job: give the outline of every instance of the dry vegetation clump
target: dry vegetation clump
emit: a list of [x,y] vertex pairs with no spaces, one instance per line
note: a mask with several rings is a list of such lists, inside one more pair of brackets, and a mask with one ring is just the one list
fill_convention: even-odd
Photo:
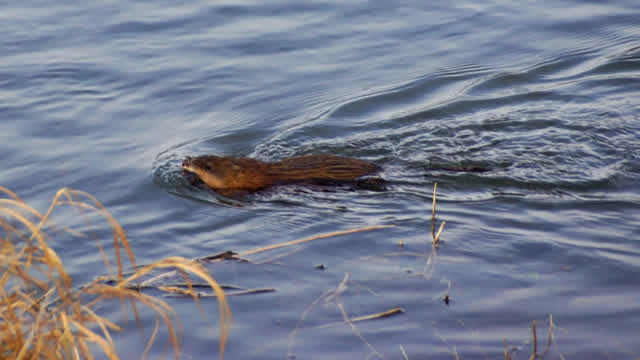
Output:
[[[93,359],[92,351],[101,351],[110,359],[119,359],[111,334],[114,331],[121,330],[119,326],[94,311],[97,303],[117,299],[130,307],[134,315],[138,318],[137,306],[144,305],[155,312],[155,324],[148,341],[144,356],[149,350],[163,323],[172,344],[176,359],[180,354],[179,340],[181,335],[178,317],[166,302],[137,290],[133,285],[155,268],[174,268],[188,280],[187,273],[191,273],[205,281],[216,293],[219,304],[220,320],[219,357],[222,358],[230,322],[230,310],[222,289],[201,265],[185,258],[171,257],[138,269],[131,275],[124,276],[121,252],[125,252],[131,267],[136,269],[135,259],[123,229],[97,199],[87,193],[66,188],[58,191],[47,212],[43,214],[27,204],[11,191],[0,186],[0,304],[0,359]],[[75,208],[99,214],[107,220],[112,230],[116,269],[114,276],[117,280],[114,284],[106,284],[95,281],[81,287],[74,286],[73,281],[55,250],[49,246],[45,230],[55,228],[50,218],[53,209],[64,204]],[[68,228],[63,228],[64,233],[70,236],[87,236]],[[111,264],[105,252],[100,248],[107,270],[111,270]]]

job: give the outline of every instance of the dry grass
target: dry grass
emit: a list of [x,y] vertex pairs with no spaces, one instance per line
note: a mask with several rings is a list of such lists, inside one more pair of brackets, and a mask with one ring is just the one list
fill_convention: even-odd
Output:
[[442,222],[436,234],[435,230],[436,226],[436,205],[437,185],[437,181],[434,185],[433,195],[432,210],[431,225],[431,229],[433,245],[438,248],[440,236],[443,230],[446,223],[445,221]]
[[[101,203],[90,194],[65,188],[58,191],[48,210],[43,214],[27,204],[11,191],[0,186],[0,193],[4,194],[4,198],[0,198],[0,262],[2,269],[0,280],[0,359],[93,359],[92,351],[101,351],[110,359],[119,359],[110,333],[122,329],[113,322],[99,315],[93,310],[98,303],[116,298],[129,306],[139,322],[137,306],[141,304],[153,310],[156,316],[154,328],[148,341],[144,356],[150,349],[163,323],[171,342],[176,359],[180,356],[179,340],[181,335],[178,317],[166,302],[142,293],[131,286],[154,269],[174,268],[186,278],[188,272],[200,278],[214,290],[219,303],[220,321],[219,356],[222,359],[230,322],[230,310],[223,290],[201,265],[184,258],[174,257],[165,259],[137,270],[134,274],[125,277],[123,273],[124,263],[122,255],[123,250],[131,267],[135,268],[135,258],[123,229]],[[69,205],[75,208],[99,214],[106,219],[111,228],[116,268],[116,284],[108,285],[95,281],[80,288],[75,287],[59,256],[48,244],[45,229],[53,226],[50,217],[55,208],[63,205]],[[112,263],[101,246],[100,251],[108,271],[112,270]],[[62,229],[72,236],[87,236],[70,229]]]
[[[529,356],[529,360],[544,359],[550,352],[554,337],[553,332],[555,326],[551,313],[548,320],[549,324],[547,332],[547,340],[545,349],[542,354],[538,353],[538,344],[537,333],[536,320],[532,321],[531,328],[531,355]],[[509,346],[506,339],[504,339],[504,356],[505,360],[512,360],[512,350]]]
[[[338,231],[316,235],[300,239],[258,248],[238,253],[227,251],[220,253],[211,254],[190,260],[194,263],[212,263],[232,259],[248,261],[242,257],[252,255],[277,249],[285,248],[322,239],[330,238],[355,233],[394,227],[393,225],[376,225],[347,230]],[[159,282],[165,279],[173,277],[177,273],[174,271],[169,271],[147,279],[140,286],[156,287]],[[256,292],[262,292],[261,288]]]
[[320,239],[336,237],[337,236],[360,232],[380,229],[393,227],[393,225],[375,225],[371,226],[348,230],[332,232],[313,236],[301,239],[259,248],[248,251],[242,252],[237,255],[242,256],[247,256],[262,252],[268,251],[276,249],[304,243]]

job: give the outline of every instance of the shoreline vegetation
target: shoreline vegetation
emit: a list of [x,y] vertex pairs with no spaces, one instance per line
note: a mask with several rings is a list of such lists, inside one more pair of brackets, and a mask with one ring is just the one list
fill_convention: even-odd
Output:
[[[92,351],[100,351],[110,359],[119,359],[111,334],[122,329],[112,321],[100,315],[94,310],[97,304],[107,301],[119,300],[125,313],[129,307],[141,328],[138,306],[149,308],[155,313],[155,323],[141,358],[146,358],[163,323],[177,360],[181,356],[180,343],[182,332],[179,316],[168,303],[155,296],[144,294],[142,290],[151,288],[172,296],[191,297],[198,307],[201,298],[216,297],[219,305],[219,360],[223,357],[231,321],[231,311],[227,300],[227,296],[273,292],[273,288],[239,289],[218,284],[205,268],[207,263],[240,258],[258,253],[337,236],[392,227],[394,225],[380,225],[327,233],[238,253],[228,251],[192,259],[180,257],[169,257],[144,266],[137,265],[128,240],[121,226],[96,198],[86,192],[64,188],[58,191],[44,215],[29,205],[8,189],[0,187],[0,224],[0,259],[2,267],[0,288],[0,359],[93,359]],[[70,206],[86,216],[93,213],[99,215],[107,221],[112,231],[114,260],[110,260],[100,243],[95,239],[107,271],[111,275],[99,276],[87,284],[75,286],[57,253],[49,246],[47,232],[65,233],[70,236],[88,238],[90,231],[81,232],[68,227],[59,227],[51,219],[52,212],[59,206]],[[317,303],[331,301],[336,303],[343,321],[369,349],[372,356],[384,358],[363,336],[355,323],[404,314],[405,310],[397,307],[374,314],[352,317],[345,311],[339,296],[350,284],[348,273],[339,285],[311,303],[289,335],[289,356],[296,356],[292,350],[297,333],[302,330],[304,321]],[[436,233],[436,184],[434,184],[431,224],[432,245],[421,275],[428,279],[432,272],[445,223],[441,222]],[[531,353],[530,359],[542,358],[548,353],[553,340],[553,321],[550,315],[546,348],[542,354],[538,353],[535,320],[532,324]],[[509,360],[521,347],[510,347],[504,338],[504,359]],[[451,300],[448,289],[441,300],[448,306]],[[399,348],[404,359],[411,359],[400,343]],[[453,359],[459,359],[454,346],[451,351]],[[182,280],[171,284],[167,284],[168,278]],[[125,272],[125,260],[132,271]],[[196,289],[212,289],[207,294]]]
[[[143,267],[136,267],[135,258],[122,227],[97,199],[85,192],[65,188],[58,191],[47,211],[43,214],[27,204],[14,193],[1,186],[0,191],[6,198],[0,199],[0,222],[3,232],[0,238],[0,257],[3,269],[0,284],[0,359],[93,359],[92,351],[98,348],[110,359],[119,359],[110,333],[121,330],[117,324],[93,311],[97,304],[111,300],[121,300],[124,311],[127,304],[140,324],[137,306],[141,305],[155,311],[155,324],[142,357],[147,355],[163,322],[168,334],[176,359],[180,357],[180,339],[182,335],[178,314],[164,301],[129,286],[155,269],[174,269],[182,274],[188,285],[191,281],[186,274],[192,274],[204,281],[218,296],[220,317],[219,358],[222,359],[230,324],[230,310],[224,292],[203,266],[188,259],[179,257],[169,257]],[[116,271],[102,246],[98,246],[106,268],[117,281],[113,284],[95,281],[80,287],[75,287],[59,256],[47,242],[46,229],[54,228],[63,231],[72,236],[85,237],[89,235],[67,228],[58,229],[49,219],[55,208],[66,205],[100,215],[106,219],[112,229]],[[125,276],[123,268],[125,258],[136,272]],[[126,253],[124,260],[121,251]]]

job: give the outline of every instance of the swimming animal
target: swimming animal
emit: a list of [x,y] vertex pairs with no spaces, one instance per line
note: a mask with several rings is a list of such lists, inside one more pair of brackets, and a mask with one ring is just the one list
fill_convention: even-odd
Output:
[[297,156],[274,162],[266,162],[254,159],[243,157],[204,155],[193,157],[186,157],[182,166],[184,171],[193,174],[210,188],[224,195],[233,194],[237,192],[253,192],[276,185],[303,182],[328,183],[334,182],[338,183],[354,181],[363,176],[374,174],[380,170],[380,166],[367,161],[339,156],[322,154],[324,155],[311,155]]

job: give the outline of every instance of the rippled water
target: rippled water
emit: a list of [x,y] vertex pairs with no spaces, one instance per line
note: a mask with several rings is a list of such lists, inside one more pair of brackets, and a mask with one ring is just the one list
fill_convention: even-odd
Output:
[[[0,7],[0,73],[0,182],[43,211],[59,187],[68,186],[90,192],[104,203],[126,229],[140,263],[172,255],[195,257],[228,249],[240,251],[331,231],[381,224],[395,227],[329,239],[253,257],[251,263],[224,262],[210,267],[217,280],[247,288],[272,287],[276,292],[230,298],[234,321],[226,358],[403,358],[402,348],[409,359],[502,358],[506,338],[518,359],[530,357],[530,322],[537,321],[540,353],[545,348],[549,314],[555,323],[554,341],[546,358],[637,358],[640,354],[637,336],[640,329],[640,107],[640,8],[634,1],[607,3],[569,1],[526,4],[503,2],[463,2],[448,4],[361,2],[194,3],[113,1],[101,5],[20,3]],[[300,154],[329,153],[366,159],[381,165],[390,189],[384,192],[292,186],[278,188],[231,202],[185,181],[179,166],[184,156],[205,153],[247,156],[269,161]],[[217,302],[203,300],[207,320],[188,300],[170,299],[183,320],[185,358],[214,357],[217,351]],[[95,245],[60,235],[55,244],[78,284],[104,272]],[[433,183],[438,182],[438,219],[446,221],[441,248],[432,253],[430,223]],[[134,323],[115,340],[122,357],[143,352],[143,346]],[[352,318],[397,307],[405,309],[403,315],[345,325],[341,308]],[[453,166],[486,167],[488,172],[451,172],[442,169]],[[102,310],[121,320],[119,305]],[[153,316],[144,314],[144,323],[152,329]],[[339,296],[326,296],[343,282]],[[104,246],[110,246],[109,232],[105,231]],[[152,353],[162,355],[161,344]]]

